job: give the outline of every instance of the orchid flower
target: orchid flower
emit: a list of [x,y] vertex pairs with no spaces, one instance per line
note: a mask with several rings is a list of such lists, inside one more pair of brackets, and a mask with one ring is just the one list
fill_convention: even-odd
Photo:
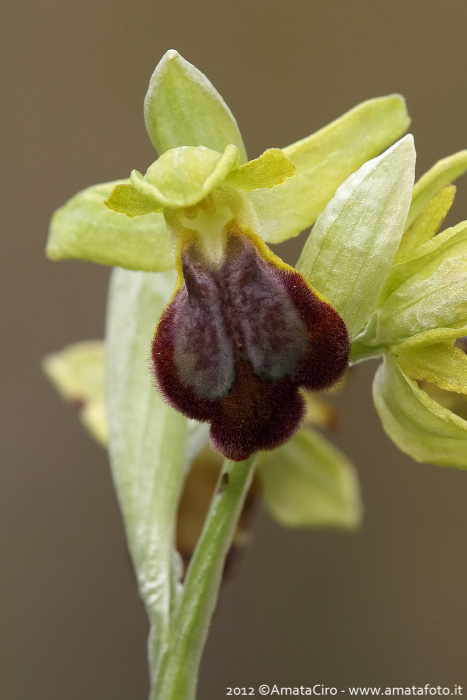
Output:
[[[375,378],[375,403],[389,437],[415,459],[466,468],[467,422],[430,396],[422,382],[467,393],[467,359],[453,343],[467,332],[466,295],[467,229],[464,223],[433,237],[453,199],[449,183],[467,169],[466,152],[439,163],[414,186],[415,150],[411,135],[401,138],[410,124],[402,97],[395,95],[366,101],[321,130],[285,148],[272,148],[248,162],[242,137],[231,111],[205,76],[175,51],[168,51],[156,67],[144,103],[145,128],[159,156],[143,174],[133,169],[127,178],[90,187],[74,196],[53,215],[47,248],[50,259],[78,258],[116,267],[111,280],[105,344],[79,345],[47,358],[44,368],[63,395],[80,406],[83,423],[107,447],[139,587],[151,624],[149,647],[152,700],[193,699],[198,667],[225,562],[256,470],[268,509],[286,526],[356,526],[360,517],[360,499],[351,462],[305,422],[304,391],[322,391],[338,383],[348,366],[374,356],[385,359]],[[202,530],[186,572],[176,551],[177,515],[187,472],[207,449],[207,423],[210,427],[211,454],[222,468]],[[292,238],[314,225],[295,268],[283,262],[268,246]]]

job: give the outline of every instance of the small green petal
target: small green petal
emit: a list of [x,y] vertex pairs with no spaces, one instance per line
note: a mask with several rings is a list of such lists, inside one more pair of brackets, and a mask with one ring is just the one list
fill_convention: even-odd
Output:
[[159,205],[153,199],[146,197],[139,192],[130,184],[124,184],[122,185],[117,185],[112,192],[108,200],[105,201],[105,205],[114,212],[125,214],[130,217],[145,215],[151,213],[160,213],[163,207]]
[[226,179],[226,183],[233,187],[247,191],[252,191],[256,189],[266,188],[271,189],[277,185],[281,184],[287,179],[295,175],[296,169],[292,162],[288,159],[280,149],[274,148],[267,150],[258,158],[247,163],[231,172]]
[[358,484],[353,466],[346,456],[316,432],[309,429],[301,429],[289,443],[271,452],[262,453],[259,464],[259,475],[262,485],[265,505],[275,519],[284,526],[295,528],[322,527],[353,529],[360,523],[362,515]]
[[156,271],[163,271],[174,267],[175,261],[171,240],[162,214],[149,214],[132,218],[113,212],[105,204],[117,184],[128,184],[128,179],[93,186],[77,194],[53,214],[46,251],[47,256],[53,260],[77,258],[107,265],[122,267],[135,270]]
[[283,149],[284,154],[296,166],[297,175],[272,191],[262,190],[253,192],[248,196],[253,204],[261,224],[263,238],[270,243],[279,243],[297,235],[312,224],[340,185],[367,160],[376,156],[387,148],[406,131],[410,122],[403,97],[396,95],[378,98],[362,103],[314,134]]
[[435,384],[444,390],[467,394],[467,355],[451,343],[440,343],[434,345],[400,351],[396,348],[393,352],[402,370],[412,378],[418,381],[423,380]]
[[456,187],[452,185],[448,185],[439,191],[428,203],[409,227],[404,232],[399,249],[396,256],[396,262],[399,262],[402,257],[431,238],[436,234],[444,220],[452,205],[455,197]]
[[195,147],[184,146],[166,152],[150,166],[144,177],[137,171],[133,171],[131,177],[131,183],[144,197],[153,199],[163,207],[178,208],[193,206],[199,202],[224,180],[228,173],[238,165],[238,148],[233,145],[228,145],[222,154],[201,146]]
[[436,402],[403,372],[392,357],[387,356],[383,364],[378,368],[373,385],[373,395],[376,407],[384,429],[399,449],[417,461],[440,466],[447,466],[467,469],[467,422]]
[[407,222],[407,227],[411,226],[412,224],[431,199],[443,188],[465,173],[467,170],[467,149],[439,161],[426,173],[418,180],[414,187],[411,207]]
[[64,400],[76,406],[79,412],[81,422],[90,433],[101,445],[105,446],[108,436],[107,422],[104,398],[104,344],[99,341],[87,341],[68,346],[59,352],[47,356],[43,362],[43,370]]
[[385,284],[378,303],[379,307],[375,312],[360,339],[368,345],[385,348],[411,340],[413,336],[426,334],[416,340],[416,345],[436,343],[454,337],[460,337],[467,322],[467,222],[463,222],[454,227],[444,231],[406,255],[400,263],[394,265]]
[[393,262],[395,254],[399,246],[410,202],[414,176],[415,154],[413,139],[409,134],[380,156],[366,163],[341,186],[318,219],[302,251],[297,268],[312,285],[327,298],[340,314],[347,326],[351,339],[363,327],[369,317]]
[[147,132],[155,148],[161,154],[168,150],[182,146],[203,146],[222,153],[228,144],[235,144],[239,150],[241,163],[247,161],[243,141],[235,119],[225,102],[204,74],[184,59],[174,50],[169,50],[162,58],[152,75],[144,103],[144,115]]

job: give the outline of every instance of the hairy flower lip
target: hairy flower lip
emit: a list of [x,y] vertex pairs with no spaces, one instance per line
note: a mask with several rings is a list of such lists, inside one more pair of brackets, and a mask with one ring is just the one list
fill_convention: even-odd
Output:
[[184,280],[160,320],[153,343],[152,354],[157,384],[168,402],[188,417],[211,422],[211,443],[229,459],[242,461],[258,450],[274,449],[288,440],[298,428],[304,416],[304,403],[299,391],[300,387],[317,391],[330,387],[339,380],[347,367],[349,340],[345,325],[335,309],[313,291],[301,276],[270,253],[255,246],[254,237],[232,223],[226,229],[225,259],[220,266],[212,266],[192,240],[184,245],[181,252]]

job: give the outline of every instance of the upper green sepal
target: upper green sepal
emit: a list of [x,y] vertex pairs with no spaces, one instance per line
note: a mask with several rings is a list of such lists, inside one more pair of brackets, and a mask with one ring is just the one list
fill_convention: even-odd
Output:
[[229,144],[222,154],[202,146],[195,147],[189,146],[184,146],[167,151],[151,165],[144,176],[136,170],[131,173],[131,182],[133,186],[144,198],[151,199],[161,207],[176,208],[190,207],[198,203],[223,181],[230,172],[238,165],[239,153],[235,145]]
[[182,146],[204,146],[215,151],[222,152],[228,144],[236,144],[240,155],[240,162],[246,162],[245,147],[235,119],[225,102],[204,74],[186,60],[176,50],[168,50],[160,61],[151,77],[144,103],[144,115],[147,132],[156,150],[161,154],[168,150]]
[[174,267],[175,263],[172,243],[162,214],[152,213],[131,218],[113,211],[104,204],[111,196],[116,186],[128,184],[128,179],[93,186],[77,194],[54,213],[51,221],[46,251],[47,256],[53,260],[77,258],[102,264],[144,271],[163,271]]
[[252,160],[229,173],[226,179],[226,183],[240,190],[249,191],[265,188],[271,189],[276,186],[282,184],[287,179],[294,176],[296,172],[296,168],[292,162],[286,157],[281,149],[276,148],[272,148],[265,151],[259,158]]
[[153,199],[142,194],[130,184],[122,184],[115,187],[110,196],[105,202],[105,205],[111,210],[117,213],[123,213],[130,217],[145,215],[151,213],[160,213],[163,207]]

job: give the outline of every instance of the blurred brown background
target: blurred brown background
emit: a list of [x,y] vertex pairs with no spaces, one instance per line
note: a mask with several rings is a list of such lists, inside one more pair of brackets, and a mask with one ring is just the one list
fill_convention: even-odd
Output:
[[[176,48],[209,76],[237,116],[251,156],[306,136],[363,99],[396,91],[405,95],[412,117],[421,174],[437,159],[467,146],[465,72],[467,65],[467,4],[459,0],[387,2],[376,0],[305,0],[195,1],[117,0],[7,0],[2,3],[2,189],[2,409],[0,633],[0,698],[7,700],[142,700],[147,693],[145,616],[134,587],[105,453],[83,432],[71,409],[65,407],[40,373],[40,357],[71,342],[102,336],[108,269],[78,262],[50,263],[42,255],[51,211],[88,184],[126,176],[133,167],[144,171],[155,157],[143,126],[142,102],[152,69],[167,48]],[[340,401],[344,426],[336,439],[358,466],[366,511],[364,525],[357,535],[285,532],[260,514],[251,545],[234,580],[225,587],[203,663],[199,695],[204,700],[224,698],[227,685],[369,685],[467,684],[467,474],[416,464],[398,452],[383,433],[371,403],[370,386],[374,365],[363,365]],[[454,219],[467,218],[467,182],[460,181]],[[292,245],[281,253],[293,262],[299,247]]]

